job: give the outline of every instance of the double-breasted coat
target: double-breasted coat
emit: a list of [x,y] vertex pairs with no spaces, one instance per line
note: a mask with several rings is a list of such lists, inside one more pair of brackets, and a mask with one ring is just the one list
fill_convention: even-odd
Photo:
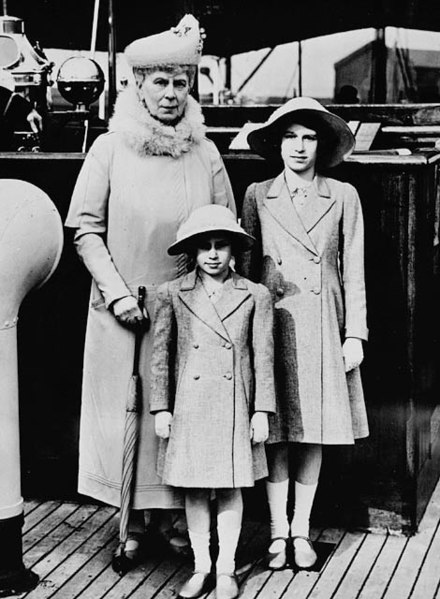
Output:
[[[93,277],[85,343],[79,451],[79,492],[115,506],[119,506],[120,498],[125,410],[133,362],[134,333],[116,320],[111,311],[112,301],[131,294],[136,296],[139,284],[147,287],[146,307],[153,318],[157,286],[166,281],[177,278],[189,269],[185,255],[169,256],[166,249],[175,239],[178,228],[194,209],[209,203],[218,203],[235,210],[230,183],[220,156],[214,144],[205,138],[200,107],[190,98],[183,118],[177,128],[162,126],[142,108],[131,89],[119,96],[109,132],[97,138],[87,156],[76,185],[66,224],[76,229],[75,238],[78,252]],[[163,484],[156,471],[158,441],[154,431],[154,420],[149,413],[150,363],[152,348],[152,328],[142,339],[140,362],[143,408],[141,416],[133,505],[135,509],[178,507],[182,505],[181,493]]]
[[257,239],[257,243],[237,261],[237,269],[245,276],[265,284],[270,289],[275,309],[275,371],[277,395],[277,413],[271,421],[269,442],[286,441],[325,444],[352,444],[354,439],[368,436],[368,426],[359,367],[345,374],[342,345],[347,336],[367,340],[366,307],[363,260],[364,256],[363,221],[359,196],[352,185],[318,175],[309,189],[301,217],[294,206],[283,173],[274,179],[251,185],[247,191],[242,210],[242,227]]
[[159,465],[165,483],[180,487],[209,488],[232,488],[253,486],[254,481],[267,475],[264,443],[252,445],[250,438],[250,419],[255,411],[273,412],[275,405],[273,362],[273,310],[269,291],[262,285],[253,283],[232,272],[224,284],[221,295],[215,305],[211,302],[197,274],[193,271],[184,277],[161,286],[158,291],[154,345],[152,361],[152,388],[150,406],[153,413],[163,410],[173,411],[170,437],[166,445],[164,463]]

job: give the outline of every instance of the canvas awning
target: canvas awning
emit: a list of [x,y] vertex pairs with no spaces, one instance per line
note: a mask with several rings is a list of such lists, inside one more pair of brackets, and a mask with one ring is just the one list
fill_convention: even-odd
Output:
[[[207,34],[204,53],[226,56],[249,50],[274,46],[281,43],[360,28],[390,26],[432,30],[440,30],[440,2],[435,0],[309,0],[302,2],[295,0],[173,0],[154,2],[146,0],[114,0],[116,39],[117,49],[122,50],[133,39],[163,30],[176,24],[180,17],[187,12],[193,12],[199,19]],[[33,40],[39,40],[43,48],[87,49],[90,44],[94,0],[6,0],[9,14],[25,19],[27,36]],[[98,49],[106,50],[108,46],[107,28],[108,14],[108,0],[101,0],[98,40]]]

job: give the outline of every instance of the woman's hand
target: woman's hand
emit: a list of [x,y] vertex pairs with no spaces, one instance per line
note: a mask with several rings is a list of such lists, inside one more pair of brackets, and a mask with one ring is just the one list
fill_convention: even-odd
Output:
[[170,431],[172,418],[172,414],[167,411],[161,411],[155,414],[155,431],[157,436],[163,439],[168,439],[170,435]]
[[127,296],[115,301],[112,306],[114,316],[121,323],[130,326],[134,325],[138,322],[142,322],[144,316],[138,306],[136,298],[132,296]]
[[266,412],[255,412],[251,419],[250,426],[250,438],[254,444],[265,442],[269,436],[268,415]]
[[362,340],[357,338],[347,338],[344,343],[342,348],[345,366],[345,372],[348,372],[357,367],[362,363],[364,355],[363,353]]

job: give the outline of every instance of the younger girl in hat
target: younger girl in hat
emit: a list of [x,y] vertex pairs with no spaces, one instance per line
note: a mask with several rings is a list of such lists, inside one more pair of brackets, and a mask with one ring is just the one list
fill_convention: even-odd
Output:
[[[354,440],[368,435],[368,426],[359,368],[363,358],[362,342],[367,339],[362,210],[358,195],[353,186],[322,175],[322,171],[340,163],[353,149],[354,139],[346,122],[328,111],[313,98],[293,98],[274,112],[266,123],[249,134],[248,143],[253,150],[267,158],[282,159],[284,168],[276,178],[248,187],[242,210],[242,225],[257,241],[237,264],[237,270],[254,280],[265,284],[271,292],[275,309],[275,366],[277,389],[277,412],[270,422],[270,435],[266,446],[269,470],[267,492],[270,511],[272,541],[267,556],[269,568],[280,569],[286,565],[286,544],[291,537],[295,564],[300,568],[313,567],[317,557],[309,537],[309,521],[320,474],[323,446],[353,444]],[[288,522],[287,505],[290,476],[294,481],[294,512],[292,522]]]
[[216,567],[216,594],[218,599],[229,599],[238,595],[234,559],[242,522],[242,487],[252,487],[256,479],[267,476],[267,469],[264,444],[268,434],[267,413],[274,410],[272,311],[270,294],[263,285],[253,283],[237,275],[229,266],[232,255],[250,246],[253,240],[238,224],[233,213],[224,206],[208,205],[195,210],[179,229],[176,242],[167,251],[172,255],[185,253],[196,259],[196,268],[187,275],[158,287],[152,368],[152,389],[150,408],[155,415],[157,436],[168,440],[161,470],[165,484],[186,489],[185,505],[189,536],[194,555],[194,572],[180,591],[180,598],[198,597],[206,590],[211,573],[210,540],[210,492],[215,489],[217,504],[217,524],[219,551]]

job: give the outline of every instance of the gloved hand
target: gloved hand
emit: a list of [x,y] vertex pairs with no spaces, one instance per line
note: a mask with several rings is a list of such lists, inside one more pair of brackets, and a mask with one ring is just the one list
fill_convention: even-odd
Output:
[[41,115],[37,112],[35,108],[33,108],[27,116],[26,118],[30,125],[33,132],[37,134],[41,132],[42,130],[42,119]]
[[142,322],[144,315],[140,309],[139,309],[137,301],[135,297],[130,295],[117,300],[112,304],[113,314],[120,323],[127,325],[134,325],[138,322]]
[[364,355],[363,352],[362,340],[358,338],[347,338],[344,343],[342,348],[345,366],[345,372],[348,372],[353,369],[357,367],[362,363]]
[[269,436],[268,415],[266,412],[260,412],[256,411],[251,419],[250,426],[250,438],[254,444],[265,442]]
[[168,411],[161,411],[155,414],[155,431],[157,436],[163,439],[169,438],[172,418],[172,414]]

